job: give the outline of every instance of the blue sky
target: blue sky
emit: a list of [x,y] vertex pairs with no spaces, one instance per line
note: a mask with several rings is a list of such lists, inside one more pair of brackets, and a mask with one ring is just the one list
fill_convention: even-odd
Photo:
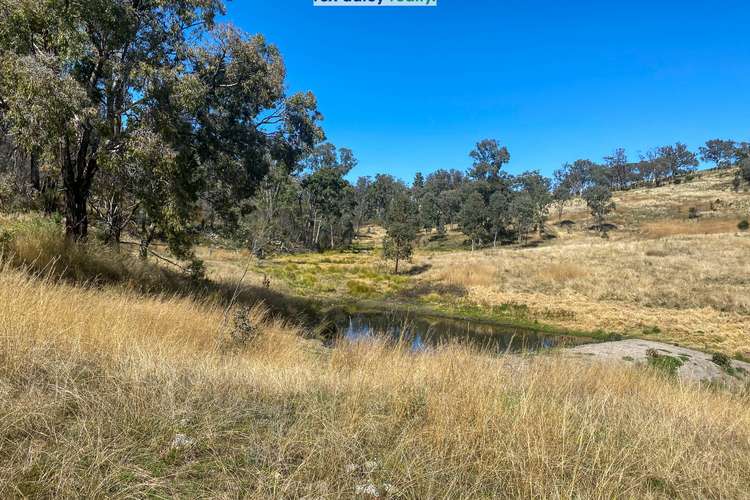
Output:
[[425,173],[441,168],[466,169],[470,164],[468,153],[480,138],[498,138],[511,152],[510,172],[537,169],[548,175],[563,162],[581,158],[599,159],[617,147],[624,147],[633,159],[650,147],[681,141],[695,149],[710,137],[750,140],[750,3],[741,1],[622,1],[440,0],[436,8],[315,8],[310,0],[235,0],[229,3],[227,19],[248,32],[261,32],[281,50],[287,66],[289,91],[312,90],[318,98],[327,136],[336,146],[352,148],[360,162],[352,177],[387,172],[409,181],[417,170]]

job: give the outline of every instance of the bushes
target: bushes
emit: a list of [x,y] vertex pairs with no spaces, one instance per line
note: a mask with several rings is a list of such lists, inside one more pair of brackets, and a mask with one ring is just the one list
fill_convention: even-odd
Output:
[[729,357],[725,354],[720,352],[717,352],[712,355],[712,362],[725,369],[731,368],[731,361]]
[[745,231],[749,229],[750,228],[750,224],[747,219],[744,219],[738,223],[737,228],[742,231]]
[[648,365],[655,369],[663,372],[671,376],[676,376],[679,369],[684,363],[683,359],[659,353],[656,349],[648,349],[646,352]]
[[243,347],[247,345],[257,338],[261,333],[259,317],[263,317],[263,313],[245,306],[236,309],[233,316],[233,328],[230,332],[230,338],[235,347]]

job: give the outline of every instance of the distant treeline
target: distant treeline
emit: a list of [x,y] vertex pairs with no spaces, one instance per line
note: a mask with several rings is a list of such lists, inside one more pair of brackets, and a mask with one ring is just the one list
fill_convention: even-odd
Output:
[[695,154],[682,143],[656,148],[632,162],[621,148],[599,162],[582,159],[563,166],[550,179],[533,170],[514,177],[503,170],[511,155],[497,140],[481,140],[471,152],[468,171],[442,170],[417,175],[410,186],[388,174],[359,178],[353,185],[345,178],[358,162],[351,150],[327,143],[315,96],[309,92],[287,95],[284,64],[278,49],[259,35],[250,35],[216,21],[224,7],[220,0],[185,0],[141,1],[101,0],[94,2],[5,2],[0,14],[0,209],[7,211],[40,210],[61,216],[68,239],[81,240],[94,236],[116,247],[127,233],[138,241],[144,259],[153,240],[164,240],[176,256],[191,260],[193,246],[201,237],[218,236],[246,245],[258,254],[349,247],[367,223],[380,223],[390,231],[386,252],[405,256],[417,230],[444,232],[449,225],[456,225],[467,235],[473,247],[506,241],[525,240],[535,231],[542,231],[551,206],[560,211],[575,195],[584,197],[600,230],[612,207],[611,191],[645,184],[658,185],[696,169],[699,157],[721,168],[740,166],[736,186],[750,177],[750,144],[712,139]]

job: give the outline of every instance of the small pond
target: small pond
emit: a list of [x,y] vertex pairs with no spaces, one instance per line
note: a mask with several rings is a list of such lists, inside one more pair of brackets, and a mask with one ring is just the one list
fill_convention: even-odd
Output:
[[365,340],[378,336],[387,336],[392,339],[407,342],[415,350],[424,350],[451,342],[467,343],[472,346],[493,352],[536,350],[558,347],[565,347],[595,342],[593,338],[545,333],[526,328],[478,321],[449,319],[398,312],[365,312],[349,313],[339,312],[328,317],[335,324],[338,335],[350,340]]

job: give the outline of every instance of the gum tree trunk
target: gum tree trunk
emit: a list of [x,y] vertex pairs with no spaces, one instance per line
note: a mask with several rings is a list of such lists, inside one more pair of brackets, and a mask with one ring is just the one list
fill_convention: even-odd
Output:
[[95,155],[90,152],[90,145],[91,129],[86,129],[82,135],[75,157],[71,153],[70,140],[66,135],[62,148],[62,175],[65,200],[65,229],[66,237],[74,241],[80,241],[85,240],[88,234],[88,208],[87,204],[90,193],[91,184],[98,167]]

